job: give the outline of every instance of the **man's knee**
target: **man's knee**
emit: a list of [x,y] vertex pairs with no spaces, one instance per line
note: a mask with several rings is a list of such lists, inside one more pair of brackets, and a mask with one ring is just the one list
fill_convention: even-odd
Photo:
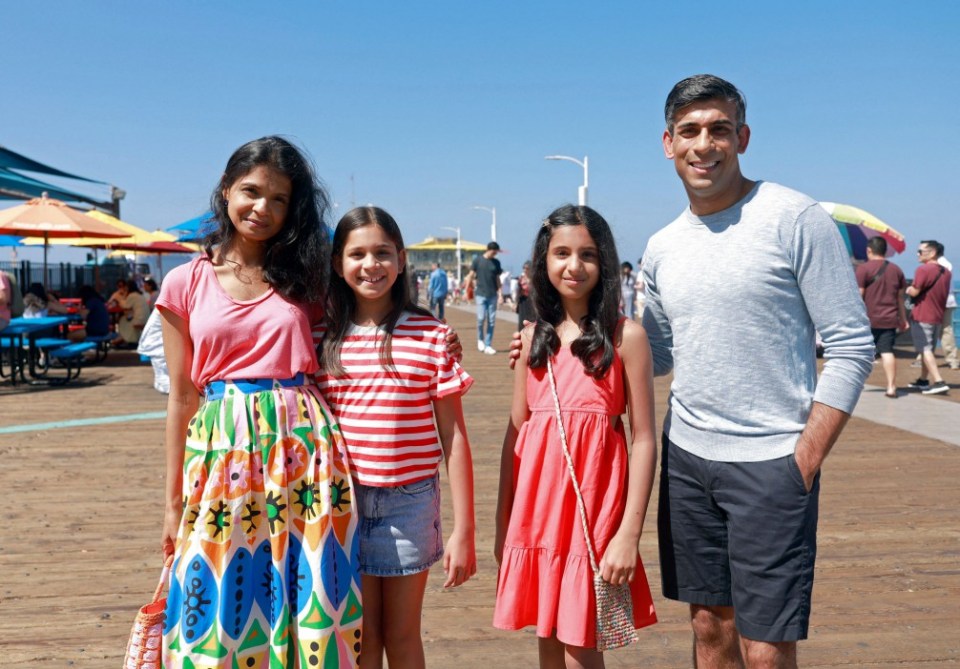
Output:
[[736,643],[737,635],[733,607],[728,607],[691,605],[691,622],[694,634],[698,643],[714,647],[720,647],[727,646],[732,643]]
[[746,666],[750,669],[793,669],[797,668],[796,642],[780,642],[772,643],[755,641],[743,638],[743,653]]

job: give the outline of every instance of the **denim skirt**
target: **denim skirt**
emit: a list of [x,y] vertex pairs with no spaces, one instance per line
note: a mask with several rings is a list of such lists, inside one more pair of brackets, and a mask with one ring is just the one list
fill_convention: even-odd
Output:
[[381,577],[412,575],[429,569],[443,554],[440,508],[439,477],[436,473],[433,477],[409,484],[393,487],[377,487],[354,483],[356,501],[360,517],[360,570],[362,574]]

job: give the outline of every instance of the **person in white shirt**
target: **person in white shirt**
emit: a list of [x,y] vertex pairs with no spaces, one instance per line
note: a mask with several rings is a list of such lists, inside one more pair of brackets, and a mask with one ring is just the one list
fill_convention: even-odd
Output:
[[[953,323],[954,314],[957,306],[957,301],[955,291],[951,290],[948,294],[942,325],[941,343],[946,361],[951,370],[956,370],[960,369],[960,355],[957,348]],[[943,256],[941,252],[937,262],[951,272],[953,271],[952,263]]]

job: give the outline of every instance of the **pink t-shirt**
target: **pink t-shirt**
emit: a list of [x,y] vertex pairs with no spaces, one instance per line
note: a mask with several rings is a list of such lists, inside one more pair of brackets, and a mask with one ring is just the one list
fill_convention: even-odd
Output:
[[0,320],[4,325],[10,321],[12,316],[10,306],[12,302],[12,287],[9,278],[2,272],[0,272]]
[[320,320],[322,309],[288,301],[271,288],[263,295],[251,301],[239,301],[229,296],[218,281],[210,259],[203,255],[189,263],[175,268],[164,278],[156,308],[173,313],[187,321],[194,351],[190,378],[198,389],[203,389],[210,381],[255,378],[288,379],[300,372],[312,375],[318,368],[315,350],[312,345],[311,326]]

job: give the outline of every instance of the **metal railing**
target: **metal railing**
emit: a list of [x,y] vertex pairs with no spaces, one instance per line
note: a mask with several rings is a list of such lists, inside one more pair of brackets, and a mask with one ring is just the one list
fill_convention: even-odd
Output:
[[45,277],[42,263],[23,260],[14,262],[0,260],[0,271],[10,272],[15,278],[21,295],[31,283],[41,283],[49,291],[53,291],[61,297],[77,297],[81,286],[90,285],[103,294],[111,294],[118,279],[133,278],[130,266],[119,264],[109,264],[97,266],[89,265],[76,265],[72,263],[48,263]]

